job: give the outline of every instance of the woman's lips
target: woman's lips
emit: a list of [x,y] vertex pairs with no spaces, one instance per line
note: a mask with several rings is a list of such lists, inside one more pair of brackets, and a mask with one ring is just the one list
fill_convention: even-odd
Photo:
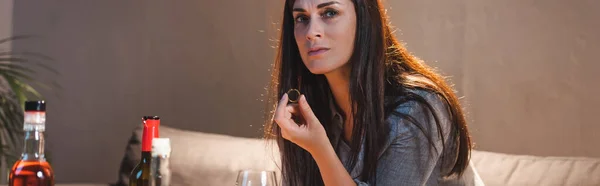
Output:
[[328,51],[330,49],[328,48],[317,48],[313,49],[310,49],[310,51],[308,53],[309,56],[316,56],[324,53]]

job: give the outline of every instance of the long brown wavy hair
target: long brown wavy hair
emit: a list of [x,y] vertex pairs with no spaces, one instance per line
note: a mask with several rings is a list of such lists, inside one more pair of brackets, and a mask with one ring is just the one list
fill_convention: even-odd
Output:
[[[390,131],[384,120],[393,113],[397,106],[408,101],[418,101],[433,110],[432,106],[423,97],[406,90],[410,89],[420,89],[432,92],[440,96],[447,102],[450,118],[452,122],[450,140],[456,142],[452,149],[441,149],[450,150],[456,154],[453,167],[445,176],[460,175],[465,171],[470,158],[471,142],[464,114],[457,97],[444,78],[420,60],[406,51],[393,34],[380,0],[351,0],[355,8],[357,25],[353,52],[349,62],[351,66],[350,85],[349,89],[351,100],[353,117],[344,117],[353,119],[352,142],[364,142],[364,166],[360,176],[362,180],[374,180],[378,161],[378,154],[384,150],[383,145]],[[301,87],[300,92],[305,95],[315,114],[329,135],[332,128],[332,112],[329,107],[331,91],[325,76],[312,74],[303,63],[294,36],[294,22],[292,10],[295,0],[286,0],[284,8],[277,54],[273,67],[271,83],[267,95],[268,110],[267,115],[268,120],[265,127],[265,138],[276,140],[281,156],[281,169],[284,185],[324,185],[316,162],[308,152],[291,142],[282,138],[281,130],[272,120],[276,104],[289,89]],[[355,166],[361,145],[360,143],[351,143],[351,165]],[[419,127],[433,147],[432,135],[424,131],[422,125],[409,115],[401,115]],[[438,117],[434,115],[439,137],[444,141]],[[404,98],[392,102],[383,100],[388,96]],[[331,141],[333,136],[328,136]]]

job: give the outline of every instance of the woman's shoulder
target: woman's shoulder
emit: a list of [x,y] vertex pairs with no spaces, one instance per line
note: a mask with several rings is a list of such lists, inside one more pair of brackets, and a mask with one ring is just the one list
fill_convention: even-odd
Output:
[[388,98],[390,107],[389,113],[386,120],[390,127],[391,133],[390,137],[394,137],[400,135],[405,135],[405,133],[409,132],[414,135],[420,136],[414,132],[423,133],[438,134],[438,125],[442,130],[447,131],[451,125],[449,108],[446,99],[440,94],[431,90],[416,88],[412,88],[404,90],[404,93],[398,96],[393,96]]
[[397,113],[413,115],[426,114],[425,112],[430,111],[432,109],[436,112],[448,112],[447,107],[448,105],[446,99],[439,93],[435,92],[431,90],[420,88],[406,88],[402,93],[397,95],[391,96],[386,96],[386,102],[389,108],[393,108],[392,113]]

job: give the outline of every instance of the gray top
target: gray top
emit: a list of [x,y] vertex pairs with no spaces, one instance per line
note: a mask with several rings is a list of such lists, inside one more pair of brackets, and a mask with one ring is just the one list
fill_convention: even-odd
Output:
[[[454,145],[453,140],[445,140],[447,144],[444,144],[438,134],[437,128],[433,116],[425,105],[414,101],[410,101],[400,105],[396,109],[398,112],[410,115],[422,125],[426,133],[430,133],[434,144],[438,150],[433,149],[425,136],[418,127],[402,118],[393,115],[386,119],[387,122],[390,126],[390,134],[384,146],[384,151],[380,154],[376,173],[377,185],[471,185],[475,185],[472,178],[477,176],[469,166],[461,178],[456,176],[448,178],[443,178],[442,173],[447,172],[451,169],[454,162],[446,161],[442,166],[441,155],[453,157],[448,160],[455,160],[456,156],[451,152],[441,152],[443,144],[448,149]],[[334,113],[333,124],[336,127],[331,131],[334,137],[332,144],[338,156],[351,176],[359,186],[363,186],[372,185],[374,180],[359,180],[358,178],[363,167],[364,147],[363,143],[355,166],[351,171],[349,166],[350,146],[344,141],[342,136],[343,130],[343,120],[341,116],[334,106],[333,100],[330,105]],[[434,109],[438,117],[445,139],[448,139],[450,131],[451,123],[447,109],[447,105],[443,99],[435,94],[421,90],[413,90],[413,92],[424,97],[427,101]]]

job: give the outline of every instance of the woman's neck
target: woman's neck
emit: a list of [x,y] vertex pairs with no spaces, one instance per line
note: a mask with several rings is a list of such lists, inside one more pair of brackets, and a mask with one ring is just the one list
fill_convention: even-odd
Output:
[[[351,112],[351,104],[349,87],[350,71],[349,65],[342,67],[326,74],[325,75],[336,103],[342,110],[345,116],[346,116],[346,120],[351,120],[352,115]],[[345,122],[346,125],[350,123]]]

